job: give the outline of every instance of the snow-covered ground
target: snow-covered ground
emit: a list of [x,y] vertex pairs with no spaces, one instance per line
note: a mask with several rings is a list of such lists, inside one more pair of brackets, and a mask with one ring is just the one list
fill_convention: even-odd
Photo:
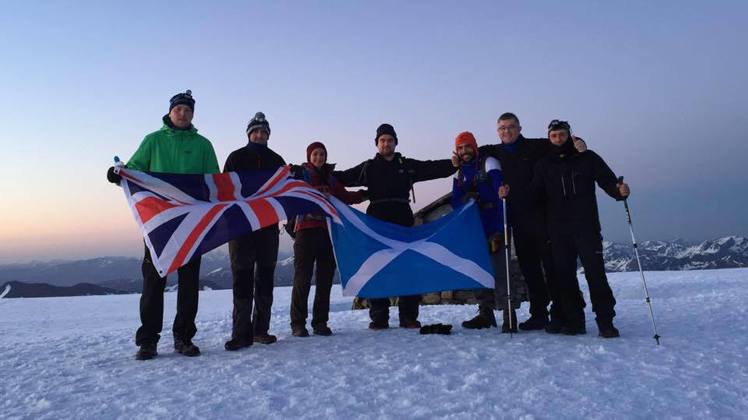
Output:
[[[515,334],[513,338],[491,331],[466,331],[458,325],[476,311],[474,306],[426,306],[421,309],[422,323],[452,323],[455,327],[451,336],[425,335],[398,328],[376,332],[367,329],[367,311],[350,311],[350,299],[341,297],[339,286],[334,289],[330,325],[336,334],[331,337],[290,337],[289,316],[290,288],[276,288],[271,331],[279,336],[278,343],[231,353],[222,350],[230,328],[231,291],[202,291],[196,341],[204,355],[191,359],[171,352],[170,324],[175,312],[175,293],[167,293],[164,337],[159,345],[160,357],[146,362],[135,361],[133,337],[138,324],[138,295],[0,300],[0,418],[348,418],[352,417],[407,418],[453,417],[458,418],[746,418],[748,411],[748,324],[745,302],[748,298],[748,268],[707,271],[647,273],[663,345],[655,346],[638,273],[614,273],[609,276],[618,302],[616,322],[623,337],[611,340],[600,339],[588,308],[587,336],[553,336],[539,332]],[[397,325],[397,310],[392,308],[391,326]],[[519,318],[528,316],[524,306]]]

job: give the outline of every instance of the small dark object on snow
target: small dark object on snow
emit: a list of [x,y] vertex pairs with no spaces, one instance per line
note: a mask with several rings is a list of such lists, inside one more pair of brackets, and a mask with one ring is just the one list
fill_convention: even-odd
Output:
[[432,324],[423,326],[419,329],[420,334],[435,334],[450,335],[451,333],[452,325],[446,324],[436,323],[438,324]]

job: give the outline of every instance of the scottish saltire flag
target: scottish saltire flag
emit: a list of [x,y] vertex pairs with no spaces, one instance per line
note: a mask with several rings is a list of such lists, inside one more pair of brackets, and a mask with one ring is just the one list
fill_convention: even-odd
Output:
[[173,272],[186,263],[194,256],[201,255],[239,236],[277,223],[288,218],[303,214],[322,212],[339,222],[336,209],[328,202],[324,195],[305,182],[291,178],[290,165],[274,171],[258,171],[192,175],[180,174],[150,173],[121,168],[118,172],[121,176],[124,193],[136,221],[141,229],[155,266],[161,276]]
[[464,289],[494,288],[494,278],[484,234],[477,208],[472,201],[437,221],[410,228],[381,221],[356,210],[333,198],[332,199],[342,224],[328,223],[343,288],[343,295],[372,298],[420,294],[438,291]]

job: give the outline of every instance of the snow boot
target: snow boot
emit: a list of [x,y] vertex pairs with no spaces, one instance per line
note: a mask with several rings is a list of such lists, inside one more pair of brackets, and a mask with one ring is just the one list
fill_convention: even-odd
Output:
[[314,335],[323,336],[330,336],[333,334],[331,329],[326,325],[318,325],[320,326],[315,326],[313,327],[313,331]]
[[176,352],[185,356],[191,357],[195,357],[201,355],[199,347],[193,344],[190,340],[185,340],[174,337],[174,348]]
[[388,329],[389,327],[388,323],[385,322],[383,323],[372,321],[371,323],[370,321],[368,328],[372,330],[381,330]]
[[306,327],[302,325],[296,325],[292,326],[292,335],[295,337],[309,337],[309,333]]
[[519,329],[524,331],[541,330],[545,329],[549,322],[547,316],[531,316],[529,319],[523,322],[518,325]]
[[561,329],[561,334],[568,335],[582,335],[586,334],[586,328],[584,319],[578,320],[571,320],[566,322]]
[[232,338],[232,339],[224,343],[224,347],[226,351],[235,351],[239,350],[243,348],[249,347],[253,344],[251,339]]
[[462,327],[466,329],[482,329],[486,328],[497,327],[497,323],[494,314],[492,310],[479,310],[479,313],[473,318],[469,320],[462,322]]
[[399,322],[399,326],[402,328],[411,329],[417,329],[421,328],[421,324],[419,321],[415,320],[403,320]]
[[[518,331],[516,313],[514,309],[508,310],[510,309],[503,309],[503,322],[501,332],[504,333],[517,333]],[[510,325],[510,315],[511,317],[511,328]]]
[[564,322],[561,318],[555,317],[551,317],[551,319],[549,323],[545,326],[545,329],[546,333],[553,334],[557,334],[561,333],[562,327],[563,329]]
[[140,346],[140,347],[135,356],[135,360],[148,360],[152,359],[157,356],[157,348],[156,344],[144,344]]
[[269,334],[265,333],[266,334],[256,334],[253,338],[254,343],[267,344],[271,344],[276,342],[278,338],[274,335]]
[[604,320],[596,320],[598,327],[599,332],[599,336],[605,338],[615,338],[621,336],[618,330],[613,324],[612,319],[606,319]]

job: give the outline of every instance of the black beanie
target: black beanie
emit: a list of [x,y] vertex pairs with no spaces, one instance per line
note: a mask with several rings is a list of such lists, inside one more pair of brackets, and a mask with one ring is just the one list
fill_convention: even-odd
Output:
[[249,135],[253,131],[257,129],[262,129],[267,132],[269,137],[271,132],[268,120],[267,122],[264,112],[257,112],[254,117],[250,120],[246,129],[246,134]]
[[170,103],[169,112],[178,105],[186,105],[194,112],[195,99],[193,99],[191,90],[187,89],[185,93],[179,93],[175,95],[170,99]]
[[385,123],[383,123],[376,129],[375,146],[378,142],[378,138],[383,135],[391,135],[394,139],[397,146],[398,140],[397,135],[392,125]]

